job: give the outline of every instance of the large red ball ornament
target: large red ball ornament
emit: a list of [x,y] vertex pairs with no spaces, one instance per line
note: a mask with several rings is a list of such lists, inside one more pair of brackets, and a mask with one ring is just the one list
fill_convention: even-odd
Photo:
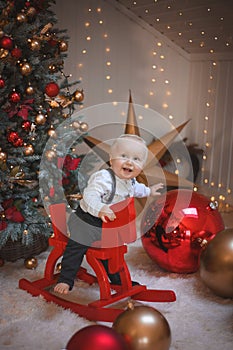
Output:
[[57,96],[60,90],[58,84],[55,83],[55,82],[51,82],[47,84],[45,88],[45,92],[49,97],[53,97]]
[[16,142],[19,137],[19,134],[18,133],[14,131],[10,131],[7,136],[8,142],[14,143],[15,142]]
[[162,268],[168,271],[178,273],[191,273],[198,270],[200,262],[200,254],[205,245],[214,238],[216,234],[224,229],[224,224],[221,216],[217,209],[216,203],[212,203],[207,197],[189,190],[181,189],[167,192],[151,203],[147,209],[142,219],[141,229],[143,246],[150,258],[158,264]]
[[1,89],[5,87],[5,80],[1,78],[0,79],[0,87]]
[[66,350],[129,350],[125,342],[121,335],[120,335],[115,331],[113,329],[103,325],[91,325],[86,327],[85,327],[75,333],[71,338],[66,346]]
[[0,47],[4,48],[4,49],[8,50],[12,49],[13,45],[13,41],[10,37],[6,36],[3,36],[0,40]]
[[222,231],[217,235],[207,244],[206,248],[202,251],[200,259],[200,276],[202,280],[216,295],[227,298],[233,298],[233,229],[229,228]]

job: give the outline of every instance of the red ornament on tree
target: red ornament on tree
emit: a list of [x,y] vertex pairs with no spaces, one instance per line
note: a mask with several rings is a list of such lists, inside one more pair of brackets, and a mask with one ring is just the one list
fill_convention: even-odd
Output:
[[7,136],[7,138],[8,142],[12,143],[16,142],[19,137],[19,134],[18,133],[14,131],[10,131]]
[[24,143],[23,139],[21,138],[16,139],[18,140],[13,141],[13,146],[18,147],[22,147]]
[[15,91],[13,91],[9,96],[9,100],[14,103],[18,103],[19,102],[21,98],[20,93],[19,93]]
[[5,87],[5,83],[4,79],[0,78],[0,88],[4,88]]
[[4,49],[8,50],[12,49],[13,45],[13,41],[10,37],[6,36],[3,36],[0,40],[0,47],[4,48]]
[[31,127],[31,122],[27,120],[25,121],[23,121],[21,125],[23,130],[28,131],[26,132],[30,131]]
[[53,97],[57,96],[60,90],[58,84],[55,83],[55,82],[51,82],[47,84],[45,88],[45,92],[49,97]]
[[17,48],[13,48],[11,51],[11,56],[17,59],[21,58],[22,57],[22,53],[21,49]]
[[91,325],[83,328],[74,334],[67,344],[66,349],[69,350],[126,350],[128,349],[127,345],[122,336],[113,329],[103,325]]

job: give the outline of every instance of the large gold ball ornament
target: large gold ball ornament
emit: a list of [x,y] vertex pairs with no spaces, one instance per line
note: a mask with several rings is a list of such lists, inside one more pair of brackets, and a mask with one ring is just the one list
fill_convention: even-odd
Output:
[[25,62],[20,65],[21,74],[25,76],[29,75],[30,74],[32,70],[32,66],[27,62]]
[[134,306],[130,305],[128,309],[119,315],[114,322],[112,327],[115,331],[123,336],[126,342],[131,350],[168,350],[170,346],[171,342],[171,334],[170,327],[166,319],[160,312],[153,308],[149,306]]
[[84,95],[83,90],[76,90],[73,94],[73,99],[77,102],[82,102],[84,98]]
[[36,124],[39,125],[44,125],[46,122],[46,116],[41,112],[40,112],[36,115],[35,120]]
[[48,135],[53,138],[56,138],[57,136],[55,129],[51,127],[48,131]]
[[24,155],[29,156],[33,155],[34,153],[34,147],[30,144],[28,144],[24,146]]
[[200,276],[205,285],[209,287],[215,294],[221,297],[229,298],[233,298],[233,228],[229,228],[224,230],[220,232],[207,244],[206,249],[202,251],[200,258]]
[[34,257],[29,257],[31,258],[26,258],[24,261],[24,266],[28,269],[34,269],[38,266],[38,262],[36,258]]

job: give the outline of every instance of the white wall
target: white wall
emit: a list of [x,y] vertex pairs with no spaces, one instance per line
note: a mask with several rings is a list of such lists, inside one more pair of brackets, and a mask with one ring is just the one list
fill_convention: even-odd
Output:
[[[232,58],[226,60],[222,57],[194,55],[190,56],[136,17],[131,15],[113,0],[106,1],[102,0],[58,0],[54,8],[58,21],[58,28],[67,29],[70,39],[69,44],[68,57],[65,61],[65,74],[72,74],[73,80],[81,78],[82,82],[80,86],[85,90],[84,108],[98,104],[115,101],[128,102],[128,92],[131,88],[134,104],[145,105],[161,114],[176,127],[188,119],[192,119],[181,133],[182,137],[188,137],[188,143],[197,143],[204,151],[204,157],[201,178],[206,189],[210,190],[210,194],[223,195],[228,196],[228,200],[232,201],[232,195],[227,194],[233,187],[233,161],[232,148],[233,130],[232,121],[233,101],[232,97],[233,85],[233,62]],[[106,62],[112,62],[109,67]],[[92,40],[87,40],[88,35]],[[108,93],[111,88],[113,93]],[[109,75],[111,79],[105,79]],[[152,126],[155,121],[151,120]],[[89,26],[84,25],[89,22]]]

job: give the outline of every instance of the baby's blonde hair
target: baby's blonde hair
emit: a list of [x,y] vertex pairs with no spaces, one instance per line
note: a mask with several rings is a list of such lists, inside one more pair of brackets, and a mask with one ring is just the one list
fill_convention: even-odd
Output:
[[145,140],[139,136],[134,134],[123,134],[116,138],[110,148],[110,155],[112,155],[114,151],[118,144],[119,144],[120,140],[127,140],[127,139],[131,141],[135,141],[139,143],[144,147],[145,153],[145,163],[148,156],[148,149]]

